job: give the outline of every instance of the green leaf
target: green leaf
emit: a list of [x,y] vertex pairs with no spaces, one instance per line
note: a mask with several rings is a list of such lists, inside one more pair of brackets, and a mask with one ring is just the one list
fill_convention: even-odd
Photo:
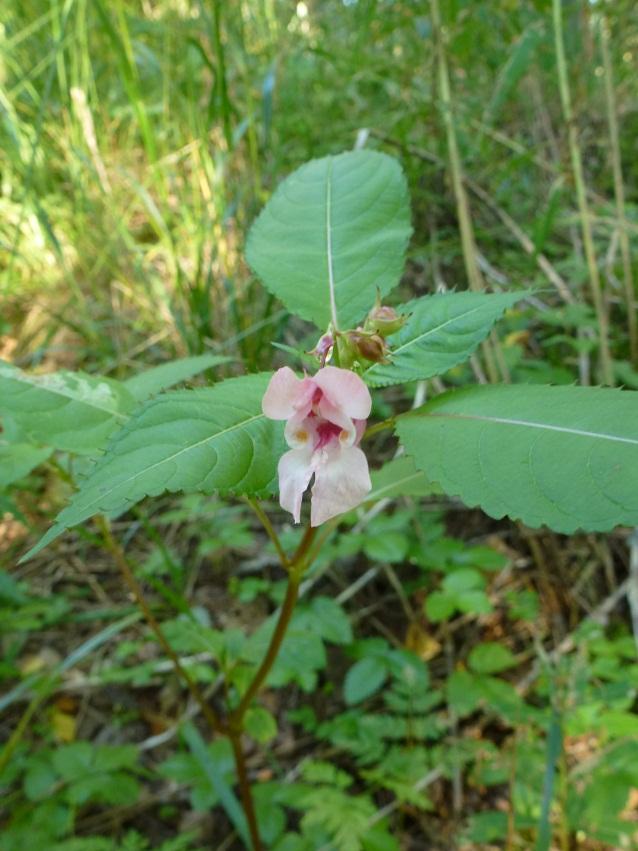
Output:
[[388,668],[384,660],[373,656],[368,656],[356,662],[347,672],[344,683],[344,699],[349,706],[359,703],[379,690],[387,678]]
[[448,619],[456,610],[456,598],[454,594],[441,591],[433,591],[426,599],[424,608],[429,619],[433,622],[437,623]]
[[484,587],[485,582],[481,574],[476,570],[472,568],[460,568],[447,575],[443,581],[443,586],[446,591],[452,593],[460,593],[469,591]]
[[364,535],[364,544],[363,548],[366,555],[371,561],[381,562],[398,563],[404,560],[407,554],[410,542],[408,536],[402,532],[398,531],[388,530],[375,535]]
[[485,614],[492,611],[492,605],[484,591],[478,590],[473,590],[459,593],[456,598],[456,605],[459,610],[464,613],[477,614]]
[[385,498],[390,499],[400,496],[429,496],[442,493],[440,487],[428,481],[424,473],[416,468],[413,459],[407,456],[402,456],[386,463],[382,468],[371,473],[372,490],[366,498],[366,502],[377,501]]
[[454,670],[448,678],[445,685],[448,703],[461,717],[474,711],[478,706],[483,698],[483,693],[478,678],[469,672],[462,670]]
[[471,292],[455,292],[422,297],[407,304],[400,312],[409,314],[409,319],[399,331],[388,338],[391,354],[389,363],[375,363],[363,372],[363,376],[367,383],[373,386],[384,386],[429,378],[443,373],[468,358],[481,341],[485,339],[493,325],[505,311],[527,295],[526,291],[521,292],[492,294]]
[[[250,848],[246,819],[241,807],[225,775],[226,761],[224,757],[228,742],[224,741],[207,748],[205,743],[197,729],[190,721],[182,726],[182,735],[192,754],[200,767],[234,827],[238,832],[247,848]],[[217,750],[215,755],[210,751]]]
[[478,673],[496,673],[507,669],[516,664],[514,656],[510,650],[503,645],[496,642],[484,642],[474,647],[469,655],[468,662],[470,668]]
[[131,395],[138,401],[143,401],[150,397],[205,370],[232,360],[228,357],[209,354],[183,358],[151,368],[135,375],[125,381],[124,385]]
[[417,411],[399,417],[397,427],[398,435],[417,466],[431,479],[439,482],[448,494],[459,496],[467,505],[480,507],[493,517],[510,516],[534,527],[544,524],[559,532],[572,533],[577,529],[606,531],[619,524],[634,525],[638,523],[638,394],[630,391],[563,386],[552,387],[530,385],[477,387],[440,395]]
[[259,706],[249,708],[245,716],[244,723],[246,732],[257,741],[262,744],[266,744],[277,736],[277,722],[273,715],[264,708]]
[[328,597],[315,597],[311,601],[307,610],[300,613],[300,626],[303,621],[307,622],[308,629],[321,636],[324,640],[337,644],[348,644],[352,642],[352,631],[349,619],[342,606],[333,599]]
[[0,413],[9,415],[33,441],[76,453],[92,453],[103,446],[109,435],[127,420],[127,412],[134,406],[134,399],[122,384],[110,379],[65,371],[41,375],[31,375],[5,362],[0,360]]
[[51,455],[52,449],[47,447],[40,447],[25,443],[0,443],[0,488],[5,487],[27,475],[34,468],[44,461]]
[[267,287],[292,312],[324,329],[332,321],[336,327],[346,329],[358,323],[373,305],[377,288],[383,296],[398,284],[403,269],[405,249],[411,232],[408,193],[405,179],[397,160],[372,150],[361,150],[310,161],[292,174],[280,185],[252,227],[247,242],[246,255],[248,262]]
[[175,391],[161,395],[137,409],[125,427],[116,435],[105,456],[98,461],[68,506],[61,513],[52,528],[24,558],[32,556],[70,527],[82,522],[95,514],[112,512],[134,504],[147,495],[154,496],[166,491],[195,491],[243,494],[271,493],[274,488],[278,460],[284,449],[281,425],[265,418],[261,411],[261,400],[270,377],[269,373],[230,379],[208,388]]

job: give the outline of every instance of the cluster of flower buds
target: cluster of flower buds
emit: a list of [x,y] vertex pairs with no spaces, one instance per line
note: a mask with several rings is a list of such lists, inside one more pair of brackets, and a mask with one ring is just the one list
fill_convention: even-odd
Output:
[[349,370],[358,362],[389,363],[390,349],[386,341],[387,337],[397,332],[405,323],[407,316],[398,314],[394,308],[382,305],[378,293],[376,303],[366,318],[363,325],[347,331],[335,331],[331,328],[319,339],[314,349],[308,353],[317,356],[321,368],[329,363],[336,347],[339,366]]

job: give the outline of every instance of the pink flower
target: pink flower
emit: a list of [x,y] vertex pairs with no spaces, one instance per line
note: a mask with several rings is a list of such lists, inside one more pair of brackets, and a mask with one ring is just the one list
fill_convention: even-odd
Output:
[[295,522],[299,522],[302,498],[314,473],[311,504],[311,526],[316,526],[359,505],[371,488],[366,456],[358,446],[371,410],[370,394],[362,379],[349,370],[328,366],[321,369],[313,376],[299,379],[289,367],[280,368],[272,377],[262,402],[263,413],[270,419],[286,420],[285,439],[291,450],[283,455],[278,466],[281,506],[293,515]]

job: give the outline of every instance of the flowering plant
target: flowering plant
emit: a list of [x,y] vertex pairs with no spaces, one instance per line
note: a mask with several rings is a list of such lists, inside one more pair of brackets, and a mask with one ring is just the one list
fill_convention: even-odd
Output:
[[[26,555],[33,555],[68,529],[98,514],[105,539],[149,622],[214,731],[230,738],[252,846],[262,848],[240,741],[248,710],[269,675],[290,623],[302,577],[322,547],[316,528],[384,494],[401,495],[417,476],[424,492],[433,485],[498,519],[506,515],[533,526],[545,524],[560,532],[638,524],[638,398],[635,393],[606,388],[498,383],[498,370],[509,379],[502,351],[488,338],[495,321],[529,297],[529,292],[449,292],[415,297],[398,310],[381,303],[400,282],[411,227],[406,183],[397,161],[375,151],[358,151],[312,161],[290,176],[273,196],[253,226],[247,245],[247,261],[269,289],[291,312],[320,330],[317,372],[300,377],[286,364],[273,373],[236,376],[198,390],[167,390],[173,383],[228,360],[211,354],[140,375],[127,382],[63,372],[52,376],[32,376],[0,362],[4,434],[20,434],[23,469],[26,450],[34,465],[55,451],[83,453],[93,460],[73,497],[44,538]],[[152,616],[107,522],[144,498],[168,491],[198,491],[246,498],[259,516],[288,576],[288,586],[265,657],[249,678],[227,683],[228,711],[217,712],[183,668]],[[405,452],[414,468],[408,476],[391,464],[383,466],[384,486],[376,490],[361,443],[372,408],[371,388],[402,387],[384,402],[397,408],[373,429],[395,433],[401,448],[384,445],[383,458],[391,451]],[[299,524],[302,516],[302,497],[312,480],[310,520],[293,554],[286,554],[276,527],[261,502],[278,492],[280,504]],[[471,358],[479,384],[445,392],[440,379]]]

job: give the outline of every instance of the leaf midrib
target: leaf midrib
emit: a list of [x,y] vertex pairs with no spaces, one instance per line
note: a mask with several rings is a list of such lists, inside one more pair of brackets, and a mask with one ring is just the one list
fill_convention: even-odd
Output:
[[335,287],[332,242],[332,177],[333,159],[329,158],[328,163],[326,185],[326,250],[328,270],[328,279],[330,306],[332,322],[334,330],[338,330],[338,322]]
[[109,415],[125,421],[129,418],[129,415],[115,409],[103,407],[102,406],[77,397],[58,389],[54,389],[44,386],[38,382],[36,376],[30,376],[16,369],[17,374],[11,375],[3,375],[0,371],[0,378],[4,378],[10,381],[14,381],[20,384],[25,384],[42,392],[65,399],[72,402],[83,405],[89,408]]
[[465,318],[482,309],[483,305],[477,305],[477,306],[465,311],[450,318],[436,326],[409,340],[405,343],[393,350],[393,354],[397,354],[406,348],[419,342],[430,335],[440,331],[448,325],[454,322]]
[[[458,314],[450,318],[436,326],[412,338],[405,343],[392,350],[392,354],[393,358],[403,350],[442,330],[448,325],[458,320],[466,318],[472,314],[482,309],[483,305],[478,305],[462,313]],[[380,364],[374,364],[363,373],[364,376],[369,374],[374,375],[375,371],[379,369]]]
[[[265,418],[262,412],[234,424],[223,430],[181,449],[172,455],[155,462],[126,479],[119,482],[108,490],[100,493],[99,497],[84,505],[84,510],[90,509],[108,497],[116,490],[134,481],[142,475],[146,474],[163,464],[171,462],[185,453],[197,448],[202,445],[221,437],[258,419]],[[69,510],[73,507],[70,504]]]
[[389,484],[382,487],[375,491],[374,490],[368,495],[364,501],[375,501],[385,498],[382,496],[384,492],[391,491],[395,488],[400,487],[416,479],[422,479],[427,480],[424,472],[420,471],[416,471],[400,478]]
[[451,412],[443,412],[431,411],[426,416],[433,417],[471,420],[542,430],[569,434],[574,436],[598,439],[638,446],[638,439],[622,437],[622,436],[590,431],[538,422],[502,417]]

